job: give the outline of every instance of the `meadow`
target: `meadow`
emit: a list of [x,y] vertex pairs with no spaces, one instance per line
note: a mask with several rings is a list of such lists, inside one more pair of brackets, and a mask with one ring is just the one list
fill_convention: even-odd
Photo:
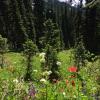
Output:
[[32,80],[30,81],[24,81],[24,77],[26,69],[26,60],[22,53],[10,52],[6,53],[4,56],[4,68],[0,68],[0,100],[100,100],[100,60],[98,57],[92,59],[94,60],[92,61],[85,60],[85,66],[82,66],[79,71],[75,71],[77,70],[77,66],[74,65],[73,50],[74,49],[69,49],[71,50],[65,50],[57,54],[60,63],[59,64],[59,69],[60,77],[57,81],[57,79],[53,79],[51,83],[48,76],[53,72],[49,71],[43,71],[42,69],[41,62],[41,58],[40,53],[36,53],[36,54],[32,59]]

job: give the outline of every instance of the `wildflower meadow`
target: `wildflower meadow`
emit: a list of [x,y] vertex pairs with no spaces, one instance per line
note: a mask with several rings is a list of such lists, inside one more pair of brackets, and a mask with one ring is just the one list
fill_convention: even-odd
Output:
[[[59,74],[59,78],[52,78],[52,81],[50,76],[53,72],[50,70],[43,70],[44,62],[46,62],[45,59],[46,54],[44,53],[37,53],[32,59],[32,80],[25,81],[24,77],[26,72],[26,67],[25,69],[26,64],[26,60],[22,53],[7,53],[4,55],[5,61],[5,67],[0,69],[0,96],[1,100],[99,100],[99,98],[98,93],[100,92],[99,89],[99,76],[100,72],[99,65],[100,63],[98,59],[93,62],[85,61],[86,64],[83,68],[83,65],[79,71],[78,68],[78,67],[74,65],[74,61],[72,51],[74,50],[69,50],[67,51],[59,52],[57,56],[59,60],[56,62],[59,67],[59,72],[55,72],[58,74]],[[41,60],[42,58],[42,62]]]

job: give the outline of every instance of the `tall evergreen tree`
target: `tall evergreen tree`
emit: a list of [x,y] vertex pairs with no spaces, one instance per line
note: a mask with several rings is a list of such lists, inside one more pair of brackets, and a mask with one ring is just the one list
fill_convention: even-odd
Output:
[[26,22],[27,26],[25,27],[27,27],[27,31],[28,37],[29,38],[35,42],[36,40],[35,41],[36,37],[34,25],[34,18],[32,8],[32,0],[27,0],[29,1],[23,0],[25,8],[26,14],[26,18],[27,18]]
[[48,44],[58,51],[60,50],[62,46],[61,39],[61,33],[60,29],[59,29],[57,24],[52,22],[52,21],[53,20],[49,19],[44,23],[45,27],[45,43]]
[[96,46],[98,54],[100,51],[100,43],[99,45],[100,41],[100,1],[97,5],[97,9],[96,13],[97,11],[96,16],[96,42],[97,46],[96,44],[97,48]]
[[[95,35],[96,33],[96,11],[97,7],[95,6],[94,6],[90,8],[88,7],[87,6],[86,11],[85,16],[86,14],[85,19],[85,30],[84,34],[85,32],[84,37],[84,41],[87,49],[91,51],[91,52],[96,51],[97,48],[96,47],[97,43],[96,45],[96,39],[95,41],[96,37]],[[87,4],[93,1],[94,0],[86,0],[86,4]]]
[[0,26],[0,31],[4,37],[7,37],[9,42],[11,43],[13,48],[16,49],[22,48],[22,44],[24,43],[27,38],[29,38],[34,41],[35,41],[35,32],[33,18],[32,6],[30,5],[32,4],[31,0],[27,2],[25,1],[27,0],[7,0],[3,1],[0,1],[0,6],[1,4],[0,9],[1,7],[0,12],[1,12],[0,15],[3,15],[1,16],[0,17],[0,22],[1,22],[0,24],[1,28]]
[[65,10],[64,14],[62,16],[61,22],[62,20],[61,26],[62,32],[64,39],[65,47],[67,48],[71,46],[72,46],[73,42],[73,34],[72,33],[74,29],[73,28],[73,21],[71,20],[73,20],[71,16],[70,18],[70,12],[68,11],[68,7],[66,7]]
[[44,25],[43,24],[45,20],[45,13],[44,15],[45,9],[44,0],[34,0],[33,4],[34,2],[34,12],[33,10],[34,14],[34,18],[35,17],[34,21],[35,25],[36,36],[36,40],[38,47],[40,47],[39,40],[44,34]]
[[1,33],[3,37],[8,37],[8,25],[9,27],[8,20],[8,14],[9,4],[9,0],[0,0],[0,35]]
[[9,36],[10,36],[10,40],[11,40],[15,49],[22,48],[22,44],[23,44],[26,38],[25,27],[24,28],[23,24],[20,11],[18,7],[18,1],[16,0],[10,0],[9,7],[9,17],[8,15],[9,19],[8,22],[9,20],[9,28],[10,32],[11,32]]
[[56,19],[54,11],[51,9],[47,9],[46,12],[46,20],[51,19],[52,21],[56,23]]

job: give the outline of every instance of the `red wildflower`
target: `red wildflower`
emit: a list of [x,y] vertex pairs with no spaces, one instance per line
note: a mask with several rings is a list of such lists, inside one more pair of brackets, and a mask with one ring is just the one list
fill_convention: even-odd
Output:
[[69,81],[67,79],[66,81],[66,85],[68,85]]
[[68,71],[71,72],[77,72],[77,67],[73,66],[72,66],[68,68]]
[[71,82],[72,86],[75,86],[75,81],[73,79]]

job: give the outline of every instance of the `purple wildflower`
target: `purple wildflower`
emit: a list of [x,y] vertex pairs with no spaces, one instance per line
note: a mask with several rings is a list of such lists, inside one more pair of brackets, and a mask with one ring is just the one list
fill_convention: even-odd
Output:
[[36,92],[35,88],[33,84],[31,84],[29,88],[29,96],[34,97],[35,97]]

